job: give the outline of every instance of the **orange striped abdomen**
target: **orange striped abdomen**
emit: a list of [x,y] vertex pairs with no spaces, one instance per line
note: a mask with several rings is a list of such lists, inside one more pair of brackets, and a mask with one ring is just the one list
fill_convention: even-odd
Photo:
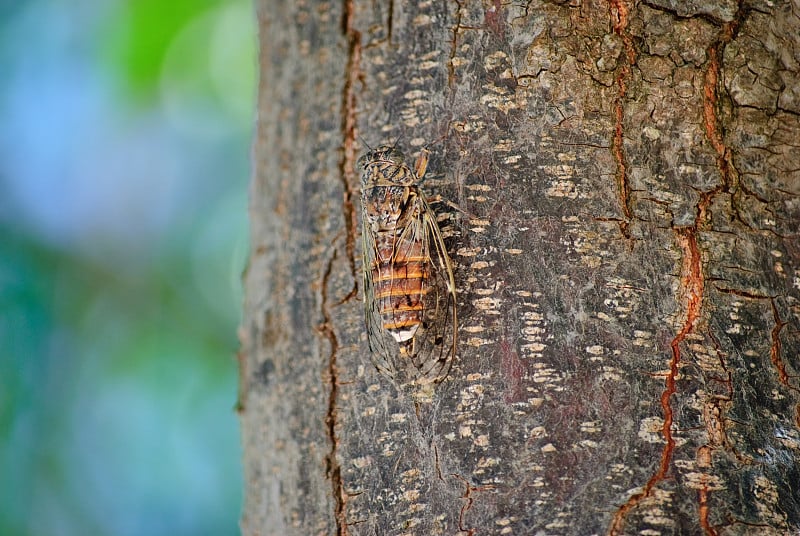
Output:
[[423,298],[428,289],[428,280],[430,276],[429,265],[430,261],[425,240],[405,240],[391,233],[381,233],[376,239],[376,257],[371,268],[374,288],[374,296],[381,318],[383,328],[388,331],[397,342],[402,344],[412,339],[423,320],[424,309]]

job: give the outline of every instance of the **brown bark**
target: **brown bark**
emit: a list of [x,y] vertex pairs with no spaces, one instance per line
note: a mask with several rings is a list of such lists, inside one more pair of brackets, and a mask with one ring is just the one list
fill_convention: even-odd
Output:
[[[785,534],[800,531],[800,234],[800,7],[787,0],[771,2],[698,1],[408,2],[263,2],[259,3],[261,81],[251,209],[252,243],[242,334],[241,401],[247,497],[242,520],[244,534]],[[396,141],[412,157],[426,144],[432,153],[423,190],[450,200],[464,212],[441,208],[459,296],[460,351],[447,380],[431,389],[397,387],[370,367],[362,315],[357,158],[363,150],[359,136],[372,145]]]

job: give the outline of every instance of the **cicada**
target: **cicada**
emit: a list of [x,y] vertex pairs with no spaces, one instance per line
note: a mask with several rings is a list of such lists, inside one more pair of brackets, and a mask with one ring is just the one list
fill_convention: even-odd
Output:
[[435,214],[419,187],[427,166],[427,150],[423,151],[413,170],[405,161],[403,153],[394,147],[380,146],[367,152],[358,160],[358,169],[361,174],[361,193],[365,320],[372,361],[380,372],[395,380],[420,380],[441,381],[448,373],[456,351],[457,324],[455,283],[452,267]]

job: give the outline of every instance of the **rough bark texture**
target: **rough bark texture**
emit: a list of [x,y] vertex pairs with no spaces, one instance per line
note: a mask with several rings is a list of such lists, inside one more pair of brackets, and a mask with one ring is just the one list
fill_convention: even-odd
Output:
[[[615,534],[787,534],[800,532],[800,235],[800,7],[794,2],[572,0],[547,2],[427,1],[263,2],[259,6],[262,68],[252,201],[252,256],[247,277],[241,360],[241,404],[247,495],[242,522],[244,534]],[[358,135],[371,145],[393,141],[413,155],[425,144],[433,151],[424,188],[460,206],[442,222],[455,268],[461,319],[458,358],[447,380],[431,389],[398,388],[370,367],[362,316],[357,157],[363,150]]]

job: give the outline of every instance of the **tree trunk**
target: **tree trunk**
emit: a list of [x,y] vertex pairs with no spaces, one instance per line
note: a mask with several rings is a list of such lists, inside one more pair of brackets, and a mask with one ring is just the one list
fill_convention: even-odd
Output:
[[[546,2],[426,1],[262,2],[259,8],[261,81],[251,200],[252,244],[242,334],[240,402],[247,492],[242,524],[245,535],[531,534],[787,534],[800,532],[800,235],[800,8],[796,2],[570,0]],[[412,159],[424,145],[432,151],[423,190],[456,204],[437,207],[455,272],[459,318],[458,355],[446,380],[434,386],[397,385],[371,367],[363,317],[358,155],[366,150],[360,138],[371,145],[396,143]]]

